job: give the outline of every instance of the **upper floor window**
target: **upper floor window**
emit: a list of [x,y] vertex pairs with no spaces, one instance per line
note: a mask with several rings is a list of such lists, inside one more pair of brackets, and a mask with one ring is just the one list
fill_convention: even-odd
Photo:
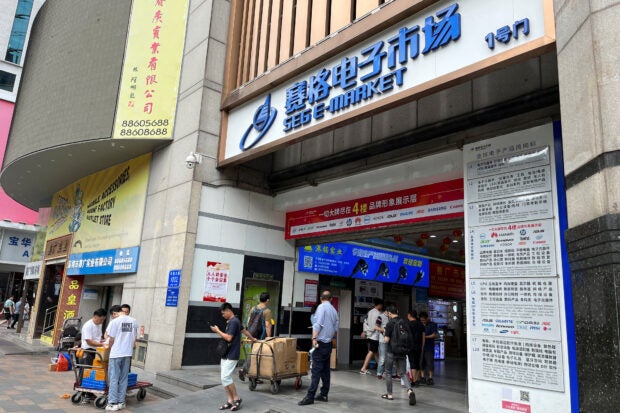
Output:
[[0,70],[0,90],[4,90],[10,92],[14,91],[13,90],[16,78],[15,74]]
[[19,0],[17,6],[7,50],[5,60],[20,65],[25,42],[33,6],[33,0]]

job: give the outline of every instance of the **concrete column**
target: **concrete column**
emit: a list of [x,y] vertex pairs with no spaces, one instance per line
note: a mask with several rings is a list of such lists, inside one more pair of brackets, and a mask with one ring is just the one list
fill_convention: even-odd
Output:
[[611,412],[617,410],[620,388],[620,253],[620,191],[618,191],[620,179],[620,117],[617,112],[620,104],[620,37],[616,25],[620,18],[620,0],[554,0],[563,142],[566,179],[569,230],[565,233],[570,265],[574,301],[580,412]]

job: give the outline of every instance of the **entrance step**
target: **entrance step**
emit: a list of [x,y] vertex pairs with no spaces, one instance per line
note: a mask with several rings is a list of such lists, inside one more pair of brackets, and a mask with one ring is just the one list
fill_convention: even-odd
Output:
[[158,382],[162,382],[194,392],[204,390],[215,386],[220,385],[220,381],[219,374],[215,375],[216,374],[200,369],[183,369],[177,370],[159,372],[155,375]]

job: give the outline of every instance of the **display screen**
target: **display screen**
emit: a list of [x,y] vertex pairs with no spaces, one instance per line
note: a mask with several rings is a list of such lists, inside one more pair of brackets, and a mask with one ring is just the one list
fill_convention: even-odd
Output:
[[302,272],[309,272],[360,279],[394,283],[424,287],[429,287],[429,262],[427,258],[348,243],[326,243],[299,247],[299,253],[298,270]]

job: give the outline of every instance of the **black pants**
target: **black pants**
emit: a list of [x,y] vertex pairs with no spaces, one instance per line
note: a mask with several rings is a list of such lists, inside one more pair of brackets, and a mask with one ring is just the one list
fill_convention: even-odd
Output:
[[319,380],[322,380],[322,386],[319,393],[323,396],[327,396],[330,388],[330,359],[332,348],[331,340],[329,343],[318,342],[318,346],[312,354],[312,368],[311,370],[312,374],[311,383],[306,397],[313,400],[319,387]]
[[11,328],[15,328],[14,327],[18,320],[19,316],[19,314],[18,313],[14,313],[12,316],[12,322],[10,326]]

